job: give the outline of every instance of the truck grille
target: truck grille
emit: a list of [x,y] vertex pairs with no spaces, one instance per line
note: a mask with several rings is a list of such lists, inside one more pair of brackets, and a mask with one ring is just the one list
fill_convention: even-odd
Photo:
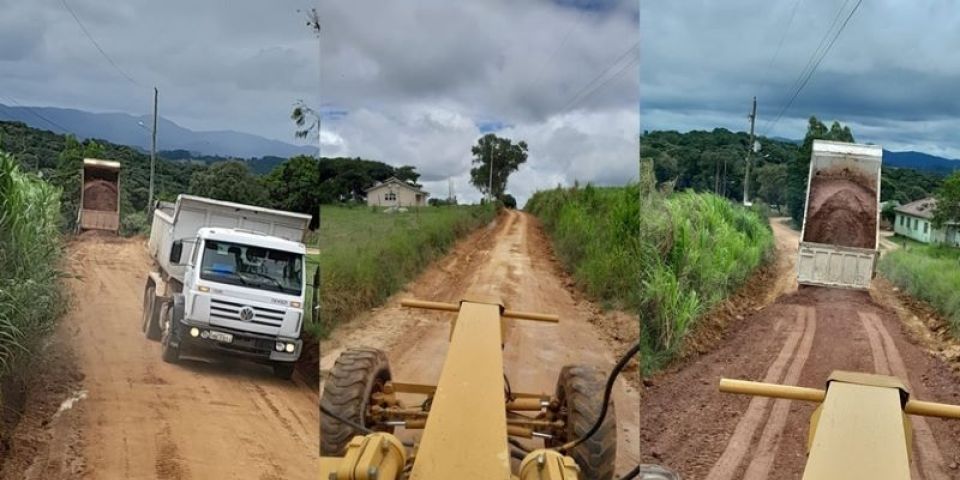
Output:
[[[273,327],[280,327],[283,321],[284,311],[232,302],[211,298],[211,309],[210,316],[235,321],[245,321],[255,324]],[[242,318],[241,310],[245,308],[250,308],[253,312],[252,318],[248,319]]]

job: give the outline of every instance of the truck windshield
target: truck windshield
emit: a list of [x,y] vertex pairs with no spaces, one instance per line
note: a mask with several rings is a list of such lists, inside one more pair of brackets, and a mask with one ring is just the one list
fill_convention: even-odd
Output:
[[300,295],[302,291],[302,255],[295,253],[223,241],[205,240],[200,268],[200,277],[206,280],[280,292],[292,295]]

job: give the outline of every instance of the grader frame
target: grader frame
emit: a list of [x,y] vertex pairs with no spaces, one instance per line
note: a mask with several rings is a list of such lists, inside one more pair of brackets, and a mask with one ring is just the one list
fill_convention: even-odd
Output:
[[[401,306],[459,313],[451,323],[450,344],[437,386],[388,380],[372,397],[364,414],[370,424],[392,427],[401,426],[408,430],[422,429],[422,433],[409,458],[405,446],[390,432],[376,432],[353,437],[343,456],[322,456],[320,466],[323,480],[399,479],[424,480],[452,479],[479,480],[551,479],[574,480],[581,478],[580,469],[573,458],[553,449],[535,449],[524,456],[516,477],[512,472],[511,458],[520,458],[510,450],[516,443],[508,437],[553,439],[565,430],[565,419],[556,397],[545,394],[513,392],[504,374],[502,352],[505,320],[517,319],[557,323],[558,316],[507,310],[497,298],[472,296],[454,304],[404,299]],[[424,403],[407,405],[400,397],[403,393],[427,397]],[[519,414],[534,411],[536,415]]]
[[814,402],[820,404],[811,417],[807,446],[809,452],[802,480],[833,480],[867,478],[874,480],[910,480],[911,425],[908,415],[916,415],[960,419],[960,406],[915,400],[911,399],[909,391],[899,379],[889,376],[841,371],[835,371],[830,376],[825,390],[721,378],[719,386],[721,392]]

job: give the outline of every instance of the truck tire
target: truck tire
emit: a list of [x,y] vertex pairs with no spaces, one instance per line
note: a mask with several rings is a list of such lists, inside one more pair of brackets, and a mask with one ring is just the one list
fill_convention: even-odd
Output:
[[[345,351],[339,356],[325,383],[320,405],[338,416],[367,427],[371,426],[364,415],[369,405],[373,394],[381,391],[386,382],[392,379],[387,357],[381,350],[370,348],[353,348]],[[321,413],[321,455],[340,455],[352,437],[361,433],[336,419]],[[377,430],[393,433],[393,427],[385,427]]]
[[142,321],[142,330],[147,339],[156,341],[160,340],[162,334],[159,322],[159,311],[156,299],[156,287],[152,282],[148,282],[147,286],[144,293]]
[[161,308],[160,317],[162,321],[162,335],[161,339],[162,351],[162,360],[168,363],[178,363],[180,354],[180,321],[183,315],[183,299],[181,295],[176,295],[173,302],[165,302]]
[[[563,366],[559,376],[556,389],[556,398],[559,404],[555,412],[565,423],[564,431],[545,442],[547,447],[557,447],[588,432],[600,414],[603,404],[603,394],[606,378],[596,367],[579,365]],[[617,445],[615,411],[612,397],[606,415],[598,430],[591,437],[568,452],[581,469],[581,478],[587,480],[613,480]]]
[[295,362],[276,362],[272,364],[274,376],[277,378],[285,380],[290,380],[295,370]]

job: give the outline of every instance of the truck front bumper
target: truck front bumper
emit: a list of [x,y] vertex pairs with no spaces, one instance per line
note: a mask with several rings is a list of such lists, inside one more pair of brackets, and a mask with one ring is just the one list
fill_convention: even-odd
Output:
[[[255,360],[277,362],[293,362],[298,359],[302,351],[302,339],[291,339],[259,334],[221,327],[212,327],[206,324],[191,321],[186,319],[181,321],[179,336],[181,348],[189,350],[203,350],[214,351]],[[212,339],[211,332],[231,334],[232,340],[228,342]],[[276,350],[276,346],[279,341],[285,344],[293,343],[295,347],[292,353]],[[192,335],[197,332],[197,336]]]

